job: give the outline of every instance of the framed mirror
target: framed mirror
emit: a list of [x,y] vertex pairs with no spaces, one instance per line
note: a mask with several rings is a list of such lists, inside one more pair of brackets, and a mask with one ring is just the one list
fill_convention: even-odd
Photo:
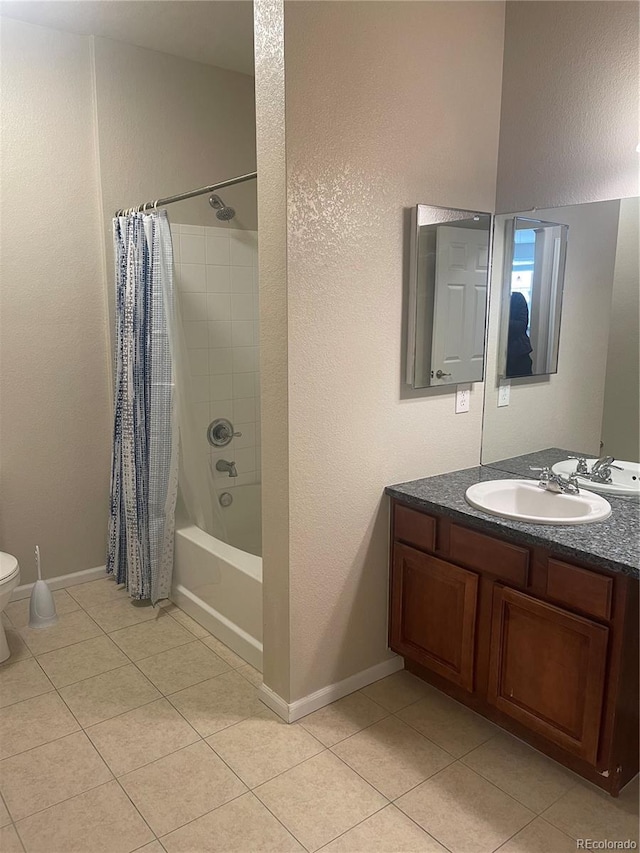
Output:
[[505,250],[501,315],[499,377],[506,378],[557,373],[559,341],[568,229],[568,225],[517,216],[505,221]]
[[[559,330],[555,371],[504,379],[506,362],[504,294],[508,292],[503,279],[504,267],[515,277],[510,223],[523,222],[518,231],[526,231],[531,221],[527,213],[502,215],[495,217],[494,257],[488,327],[482,449],[482,463],[518,474],[528,473],[528,468],[519,468],[514,458],[535,453],[530,465],[554,464],[572,454],[593,459],[607,455],[623,462],[638,463],[640,455],[640,349],[639,198],[625,198],[536,211],[534,230],[550,224],[554,252],[550,254],[559,271],[562,261],[562,248],[558,243],[558,226],[564,229],[566,257],[562,301],[562,322],[556,317],[546,328],[546,340],[554,342]],[[535,334],[532,309],[529,328],[533,364]],[[530,263],[534,254],[530,248],[519,257]],[[555,294],[550,288],[547,303],[553,303]],[[558,285],[555,298],[559,302]]]
[[406,382],[415,389],[479,382],[484,378],[484,349],[488,286],[492,243],[493,217],[489,213],[420,205],[412,210]]

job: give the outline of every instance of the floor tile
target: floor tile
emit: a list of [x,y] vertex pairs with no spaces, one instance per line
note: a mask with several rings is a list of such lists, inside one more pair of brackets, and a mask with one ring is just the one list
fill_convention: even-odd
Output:
[[251,683],[256,687],[259,687],[263,682],[263,678],[262,673],[250,664],[246,664],[243,666],[238,667],[237,671]]
[[119,648],[113,643],[109,637],[103,635],[90,639],[38,656],[38,661],[56,687],[60,688],[120,667],[126,664],[130,661]]
[[475,748],[498,733],[498,729],[486,720],[434,688],[430,688],[426,697],[398,712],[398,717],[407,723],[448,752],[458,758]]
[[536,818],[497,850],[496,853],[576,853],[576,841],[549,824],[541,818]]
[[113,640],[129,658],[135,661],[154,655],[171,648],[193,641],[193,635],[175,621],[170,615],[161,613],[159,618],[116,631],[110,635]]
[[0,709],[0,759],[23,752],[74,732],[81,728],[63,701],[56,693],[51,692]]
[[232,667],[237,668],[246,664],[245,660],[230,649],[215,637],[209,636],[202,639],[202,641],[220,657]]
[[388,711],[359,692],[355,692],[299,720],[302,726],[326,746],[331,746],[379,720],[388,715]]
[[132,663],[119,668],[84,680],[61,689],[60,694],[80,723],[84,727],[93,725],[144,705],[160,697],[160,693]]
[[44,629],[34,629],[27,627],[20,629],[20,635],[34,655],[38,655],[103,634],[100,628],[83,610],[79,610],[59,616],[58,622]]
[[24,853],[24,848],[13,825],[8,825],[0,829],[0,850],[4,853]]
[[[25,627],[29,624],[30,612],[30,598],[28,597],[17,601],[10,602],[7,606],[4,611],[9,618],[13,626],[18,629]],[[80,606],[69,594],[65,589],[59,589],[52,592],[57,614],[62,615],[78,610]]]
[[164,694],[173,693],[218,675],[229,670],[229,665],[223,661],[210,649],[197,640],[157,654],[139,661],[138,666],[160,691]]
[[107,576],[105,572],[105,577],[97,580],[73,586],[67,588],[67,592],[76,600],[81,607],[86,608],[94,607],[112,601],[129,598],[125,588],[116,584],[113,576]]
[[387,804],[387,800],[330,752],[324,752],[308,760],[257,788],[254,792],[264,804],[308,850],[313,851],[332,840],[374,813]]
[[578,782],[578,778],[560,765],[510,735],[501,733],[466,755],[461,761],[536,813],[540,813],[558,799]]
[[462,764],[454,763],[399,799],[396,805],[453,853],[490,853],[534,818],[533,813]]
[[238,778],[204,741],[200,741],[119,778],[120,783],[156,835],[163,835],[201,816],[246,792],[246,788]]
[[87,729],[87,733],[115,775],[121,775],[151,762],[198,740],[198,735],[165,699],[161,699]]
[[7,825],[11,822],[11,818],[7,809],[2,799],[0,797],[0,827]]
[[638,777],[623,789],[618,798],[614,798],[585,782],[580,782],[543,813],[542,817],[547,821],[573,838],[589,838],[597,840],[622,840],[631,839],[639,843],[638,832]]
[[14,663],[7,667],[0,668],[0,708],[53,690],[53,686],[38,664],[33,658]]
[[453,757],[425,738],[406,724],[394,717],[388,717],[332,747],[335,753],[362,777],[389,799],[396,799],[452,762]]
[[158,617],[162,610],[147,603],[139,604],[127,596],[118,600],[108,602],[87,608],[87,612],[105,632],[111,632],[147,621],[152,621]]
[[5,629],[5,634],[10,652],[10,657],[0,665],[0,670],[18,661],[30,658],[32,654],[22,638],[19,634],[17,629],[9,627]]
[[194,619],[179,609],[170,610],[171,617],[188,630],[196,637],[201,638],[209,637],[209,632]]
[[288,725],[273,714],[267,712],[225,729],[210,737],[207,741],[242,780],[251,788],[255,787],[324,750],[323,746],[298,724]]
[[385,678],[379,680],[362,689],[361,692],[391,712],[395,712],[417,701],[429,693],[429,686],[423,681],[405,670],[401,670]]
[[158,840],[156,840],[151,842],[136,850],[136,853],[165,853],[165,849]]
[[95,853],[130,853],[152,839],[153,835],[118,784],[112,781],[48,808],[19,822],[18,828],[28,853]]
[[83,731],[68,736],[4,760],[0,764],[0,787],[5,801],[14,820],[18,820],[109,781],[113,777]]
[[256,689],[244,678],[235,671],[231,671],[171,695],[169,700],[202,736],[206,737],[266,710],[266,706],[259,700]]
[[217,809],[162,838],[162,844],[169,853],[242,853],[304,853],[304,849],[260,802],[250,792]]
[[400,853],[448,853],[442,846],[393,805],[389,805],[376,813],[323,848],[321,853]]

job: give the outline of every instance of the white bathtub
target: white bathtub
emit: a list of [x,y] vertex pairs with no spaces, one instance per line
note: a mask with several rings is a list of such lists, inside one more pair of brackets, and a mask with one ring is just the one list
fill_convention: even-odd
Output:
[[171,598],[176,604],[250,664],[262,671],[262,558],[216,539],[195,525],[176,530],[174,558],[174,571]]

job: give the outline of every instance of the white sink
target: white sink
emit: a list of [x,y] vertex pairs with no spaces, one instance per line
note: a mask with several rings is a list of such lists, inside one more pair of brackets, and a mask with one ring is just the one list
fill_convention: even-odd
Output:
[[554,493],[541,488],[535,481],[520,479],[506,479],[481,482],[470,486],[465,493],[465,498],[470,505],[489,514],[543,525],[575,525],[596,522],[606,519],[611,513],[611,507],[608,501],[599,495],[581,489],[579,495],[561,494]]
[[[638,463],[620,461],[616,459],[613,464],[623,470],[611,467],[611,483],[599,483],[577,475],[579,487],[584,487],[590,490],[609,494],[624,495],[640,495],[640,464]],[[567,476],[576,472],[578,461],[573,459],[568,459],[557,463],[552,468],[553,472]],[[596,459],[586,459],[589,471]]]

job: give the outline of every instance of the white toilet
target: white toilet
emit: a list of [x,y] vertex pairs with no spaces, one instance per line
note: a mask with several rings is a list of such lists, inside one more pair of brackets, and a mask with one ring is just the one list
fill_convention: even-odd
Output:
[[[8,553],[0,552],[0,615],[11,599],[12,591],[20,583],[20,571],[17,559]],[[4,625],[0,622],[0,663],[9,658],[10,652],[5,633]]]

